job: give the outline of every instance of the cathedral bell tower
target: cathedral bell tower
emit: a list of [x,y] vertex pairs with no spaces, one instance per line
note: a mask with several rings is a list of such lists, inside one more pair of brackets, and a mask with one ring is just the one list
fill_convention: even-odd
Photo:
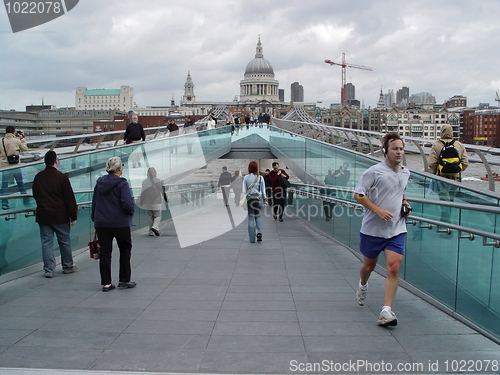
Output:
[[384,97],[382,90],[382,86],[380,92],[379,100],[377,104],[377,108],[381,109],[386,107]]
[[189,70],[188,73],[186,81],[184,87],[185,87],[185,91],[182,100],[182,105],[195,103],[194,86]]

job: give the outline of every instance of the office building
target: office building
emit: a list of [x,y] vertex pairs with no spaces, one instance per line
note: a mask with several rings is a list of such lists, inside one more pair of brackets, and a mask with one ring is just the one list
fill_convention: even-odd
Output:
[[465,96],[459,95],[454,95],[446,101],[446,107],[449,108],[462,107],[466,107],[467,105],[467,99]]
[[284,89],[280,89],[278,90],[279,94],[279,100],[282,102],[284,102],[284,95],[285,91]]
[[420,92],[422,93],[413,94],[409,97],[408,102],[411,103],[418,105],[432,104],[436,104],[436,100],[434,96],[432,94],[425,92]]
[[129,86],[121,86],[121,89],[88,89],[85,87],[77,87],[76,89],[75,106],[76,110],[116,110],[126,112],[132,109],[134,105],[133,96],[133,89]]
[[404,107],[408,104],[409,94],[409,88],[407,87],[403,87],[397,91],[396,96],[396,106],[399,107]]
[[345,96],[347,101],[356,99],[355,94],[355,86],[351,83],[347,83],[345,87]]
[[291,86],[291,101],[294,102],[304,102],[304,93],[303,86],[298,83],[299,82],[293,82]]

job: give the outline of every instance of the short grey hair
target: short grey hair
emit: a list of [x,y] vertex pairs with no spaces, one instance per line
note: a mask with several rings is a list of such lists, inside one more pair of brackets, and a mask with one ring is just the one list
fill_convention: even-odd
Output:
[[117,172],[122,166],[122,161],[120,158],[120,157],[115,156],[110,158],[109,158],[106,164],[106,172],[108,172],[110,174]]

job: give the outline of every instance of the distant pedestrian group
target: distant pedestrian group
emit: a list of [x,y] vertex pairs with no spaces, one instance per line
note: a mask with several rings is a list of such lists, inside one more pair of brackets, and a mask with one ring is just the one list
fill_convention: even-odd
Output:
[[289,176],[284,170],[279,168],[279,162],[273,162],[273,171],[267,170],[263,176],[259,171],[258,165],[256,161],[251,161],[248,166],[248,172],[243,178],[240,174],[240,170],[236,170],[233,176],[228,170],[226,166],[222,166],[222,171],[219,177],[218,186],[222,194],[222,199],[224,206],[229,207],[229,198],[232,189],[234,196],[234,200],[235,206],[241,206],[247,210],[249,241],[252,243],[262,241],[263,236],[262,231],[262,213],[264,205],[272,205],[273,218],[283,222],[283,218],[285,209]]

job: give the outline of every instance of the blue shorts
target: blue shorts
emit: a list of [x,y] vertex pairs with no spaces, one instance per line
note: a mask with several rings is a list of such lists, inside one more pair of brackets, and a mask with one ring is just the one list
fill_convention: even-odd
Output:
[[381,252],[387,249],[388,250],[404,255],[404,249],[406,233],[402,233],[391,238],[383,238],[371,236],[360,233],[360,252],[366,257],[370,259],[374,259],[378,257]]

